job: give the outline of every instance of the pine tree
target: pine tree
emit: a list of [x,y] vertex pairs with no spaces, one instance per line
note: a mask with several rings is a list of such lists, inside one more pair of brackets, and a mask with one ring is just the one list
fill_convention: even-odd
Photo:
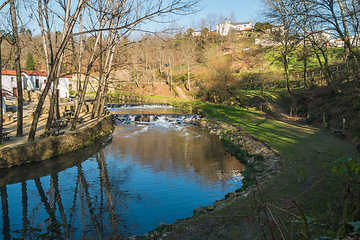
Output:
[[29,52],[27,55],[26,65],[25,69],[28,70],[35,70],[35,63],[33,58],[32,53]]

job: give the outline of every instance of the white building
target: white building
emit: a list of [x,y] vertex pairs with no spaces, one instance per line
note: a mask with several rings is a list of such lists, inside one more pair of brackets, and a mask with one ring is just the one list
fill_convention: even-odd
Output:
[[[14,70],[3,70],[1,71],[2,77],[2,89],[4,89],[6,91],[10,92],[14,95],[17,95],[17,86],[16,75],[16,71]],[[23,86],[22,86],[24,89],[24,82],[26,81],[25,78],[26,78],[24,74],[23,73],[21,74]]]
[[[22,70],[22,88],[25,90],[41,90],[45,87],[47,80],[47,76],[46,72],[40,71]],[[17,91],[16,72],[15,70],[2,70],[2,85],[3,89],[13,93],[13,95],[17,95]],[[63,73],[59,79],[58,92],[60,98],[65,98],[69,97],[69,78],[65,75]]]
[[195,31],[190,34],[193,36],[201,36],[201,31]]
[[226,18],[225,23],[223,23],[217,24],[217,27],[216,32],[221,35],[228,35],[231,29],[232,30],[237,31],[237,32],[250,31],[253,29],[253,26],[251,22],[247,22],[231,23],[231,22],[230,18],[228,21]]

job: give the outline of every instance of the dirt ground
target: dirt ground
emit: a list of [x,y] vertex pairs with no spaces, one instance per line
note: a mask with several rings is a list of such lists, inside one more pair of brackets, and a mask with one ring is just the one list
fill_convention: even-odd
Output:
[[[0,145],[0,149],[8,147],[12,147],[18,145],[26,143],[28,140],[28,136],[32,122],[32,120],[29,116],[32,111],[26,107],[24,108],[23,127],[23,137],[16,137],[17,129],[17,121],[15,116],[10,122],[6,121],[3,125],[3,132],[9,132],[10,139],[6,140],[2,140],[2,144]],[[47,120],[48,114],[43,114],[40,118],[37,127],[36,135],[35,136],[35,140],[41,139],[40,136],[44,131]],[[98,119],[90,119],[90,113],[84,112],[79,115],[84,118],[83,122],[77,124],[77,130],[82,129],[88,126]],[[70,132],[71,125],[70,124],[62,130],[66,133]],[[63,116],[60,120],[64,120]],[[4,117],[7,117],[6,113]],[[15,115],[16,117],[16,112]]]

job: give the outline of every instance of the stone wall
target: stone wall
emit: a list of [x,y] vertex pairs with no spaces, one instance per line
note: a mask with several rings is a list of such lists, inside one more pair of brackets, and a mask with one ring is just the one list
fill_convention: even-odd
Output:
[[78,130],[72,133],[67,134],[26,143],[12,148],[5,148],[0,151],[0,168],[7,168],[35,162],[43,161],[60,155],[81,149],[88,146],[101,139],[112,132],[114,128],[113,126],[112,115],[109,115],[85,129]]

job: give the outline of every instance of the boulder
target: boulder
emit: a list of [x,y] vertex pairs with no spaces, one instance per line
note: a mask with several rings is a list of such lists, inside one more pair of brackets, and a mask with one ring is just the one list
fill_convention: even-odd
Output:
[[150,122],[150,116],[148,115],[144,115],[143,117],[142,115],[141,121],[144,122]]
[[216,206],[210,205],[205,208],[209,211],[213,211],[215,207]]
[[157,227],[158,225],[158,228],[163,228],[167,226],[167,224],[162,222],[158,223]]

